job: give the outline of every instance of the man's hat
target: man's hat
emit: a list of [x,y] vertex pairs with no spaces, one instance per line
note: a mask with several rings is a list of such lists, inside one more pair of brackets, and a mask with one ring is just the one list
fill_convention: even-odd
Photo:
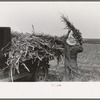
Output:
[[68,37],[66,41],[67,43],[67,44],[71,45],[75,45],[76,43],[76,41],[72,34],[74,33],[71,32]]

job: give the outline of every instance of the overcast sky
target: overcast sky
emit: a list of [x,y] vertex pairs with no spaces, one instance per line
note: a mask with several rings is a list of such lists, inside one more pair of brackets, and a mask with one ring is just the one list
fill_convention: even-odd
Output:
[[61,14],[63,14],[66,16],[68,16],[69,20],[73,23],[75,27],[79,29],[82,33],[84,38],[100,38],[100,2],[0,2],[0,26],[9,26],[13,29],[12,30],[21,32],[32,32],[32,25],[33,23],[36,32],[42,32],[46,34],[56,35],[60,36],[67,33],[67,30],[64,30],[65,25],[62,21],[61,23]]

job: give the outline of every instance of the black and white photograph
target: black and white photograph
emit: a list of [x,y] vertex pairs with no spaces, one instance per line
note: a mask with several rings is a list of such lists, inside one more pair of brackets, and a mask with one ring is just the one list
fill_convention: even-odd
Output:
[[42,2],[0,2],[0,82],[100,82],[100,2]]

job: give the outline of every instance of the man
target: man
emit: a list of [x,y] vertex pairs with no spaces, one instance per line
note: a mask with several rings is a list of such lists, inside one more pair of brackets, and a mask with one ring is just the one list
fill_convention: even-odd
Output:
[[76,73],[78,71],[77,60],[77,54],[83,51],[82,43],[79,42],[77,38],[76,40],[73,35],[74,34],[73,31],[69,31],[67,35],[64,40],[65,52],[65,69],[66,81],[73,80],[74,78],[75,71]]

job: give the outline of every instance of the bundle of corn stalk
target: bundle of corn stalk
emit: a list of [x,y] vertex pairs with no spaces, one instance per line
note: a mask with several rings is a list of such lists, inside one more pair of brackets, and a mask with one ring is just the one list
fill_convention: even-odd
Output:
[[78,29],[77,30],[71,22],[70,22],[68,18],[63,15],[61,17],[63,22],[65,23],[66,27],[64,27],[72,31],[73,31],[74,34],[73,35],[75,39],[77,39],[81,44],[82,42],[82,38],[83,40],[82,35],[82,34]]

